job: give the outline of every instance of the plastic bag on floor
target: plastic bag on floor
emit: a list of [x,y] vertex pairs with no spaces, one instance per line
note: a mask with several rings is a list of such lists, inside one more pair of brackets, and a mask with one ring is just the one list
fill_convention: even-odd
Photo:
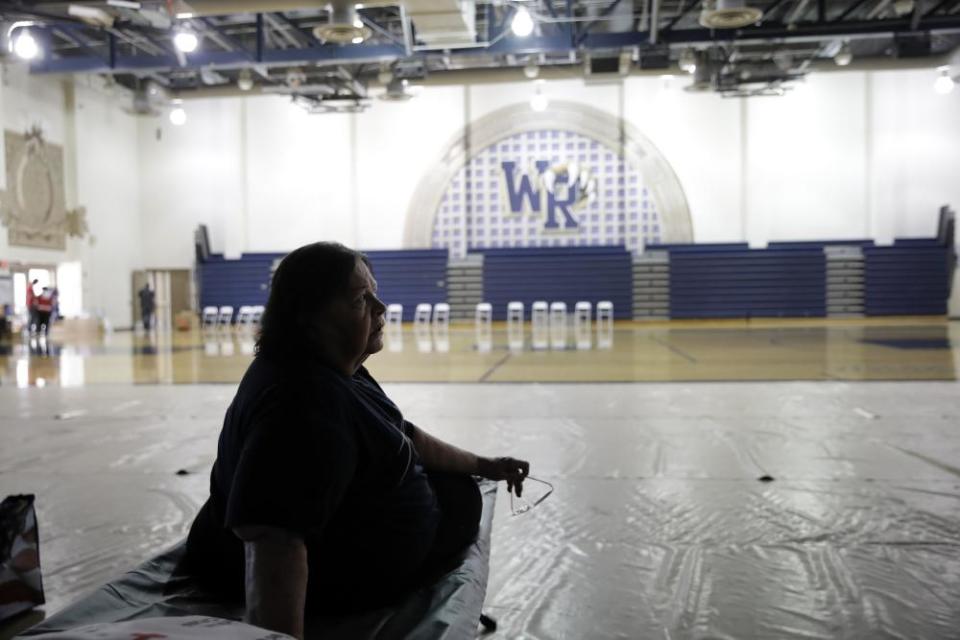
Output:
[[43,590],[39,556],[38,530],[33,495],[15,495],[5,498],[0,505],[0,621],[30,609],[45,602]]

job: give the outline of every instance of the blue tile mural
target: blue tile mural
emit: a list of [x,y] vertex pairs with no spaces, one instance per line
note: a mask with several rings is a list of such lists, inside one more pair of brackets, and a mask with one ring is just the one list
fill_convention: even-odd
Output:
[[661,243],[661,219],[644,183],[642,174],[613,150],[579,133],[565,130],[551,129],[522,132],[492,144],[473,156],[448,184],[435,217],[431,241],[433,248],[447,248],[452,255],[462,255],[468,251],[517,247],[624,246],[633,253],[642,250],[644,245]]

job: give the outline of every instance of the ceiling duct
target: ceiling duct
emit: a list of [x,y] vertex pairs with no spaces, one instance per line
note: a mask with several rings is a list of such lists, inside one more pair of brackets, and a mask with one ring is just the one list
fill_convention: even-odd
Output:
[[403,4],[409,17],[415,23],[417,39],[431,47],[464,44],[474,44],[476,39],[475,11],[476,12],[475,0],[405,0]]
[[324,42],[328,42],[338,44],[359,43],[370,37],[372,31],[360,22],[355,6],[352,2],[336,2],[331,5],[329,22],[314,28],[313,32],[316,37]]
[[760,9],[747,6],[744,0],[705,0],[703,9],[700,15],[699,21],[702,26],[711,29],[737,29],[745,27],[760,21],[764,14]]
[[172,4],[174,14],[179,17],[191,17],[224,15],[242,13],[278,12],[309,8],[321,9],[327,6],[329,2],[322,2],[270,0],[175,0]]

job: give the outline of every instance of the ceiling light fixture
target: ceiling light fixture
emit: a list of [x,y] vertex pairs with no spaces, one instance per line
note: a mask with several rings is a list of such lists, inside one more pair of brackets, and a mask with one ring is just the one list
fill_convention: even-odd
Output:
[[40,53],[40,47],[37,41],[30,32],[29,28],[21,28],[10,44],[11,50],[20,58],[24,60],[32,60],[38,57]]
[[844,42],[839,50],[833,58],[836,65],[841,66],[847,66],[852,62],[853,56],[848,42]]
[[252,75],[249,69],[243,69],[238,73],[237,84],[238,88],[243,91],[250,91],[254,85]]
[[180,29],[175,34],[173,40],[175,45],[178,50],[184,53],[192,53],[199,47],[199,39],[197,35],[190,30]]
[[678,63],[680,69],[688,73],[693,74],[696,70],[696,55],[694,49],[686,49],[681,52]]
[[169,115],[170,123],[176,126],[181,126],[185,124],[187,120],[187,115],[185,110],[182,106],[182,100],[173,100],[174,106]]
[[528,61],[523,70],[525,77],[532,80],[538,77],[540,71],[539,67],[536,62],[535,58],[531,56]]
[[517,8],[511,22],[511,29],[515,36],[520,37],[527,37],[534,31],[534,22],[529,10],[522,6]]
[[952,92],[954,88],[955,82],[950,75],[950,66],[942,66],[938,68],[939,74],[934,83],[935,92],[941,95],[946,95]]

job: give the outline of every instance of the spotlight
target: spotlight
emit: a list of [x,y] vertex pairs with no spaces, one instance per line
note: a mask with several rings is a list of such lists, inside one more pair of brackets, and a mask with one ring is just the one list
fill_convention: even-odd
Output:
[[688,73],[693,74],[696,70],[696,55],[694,49],[685,49],[680,55],[678,62],[680,69]]
[[351,39],[352,44],[361,44],[364,42],[364,38],[361,36],[356,36]]
[[242,69],[239,73],[237,83],[238,88],[243,91],[248,91],[252,89],[254,85],[252,75],[249,69]]
[[953,79],[950,75],[950,66],[943,66],[938,68],[940,74],[935,81],[934,88],[937,93],[941,95],[945,95],[950,93],[953,91],[955,83]]
[[199,43],[199,39],[197,35],[191,31],[187,30],[178,30],[175,34],[173,39],[175,45],[178,50],[184,53],[193,53],[198,47]]
[[176,126],[181,126],[185,124],[187,120],[187,116],[186,112],[182,106],[182,102],[178,99],[173,102],[174,106],[169,115],[170,123]]
[[906,16],[914,11],[915,5],[914,0],[896,0],[893,4],[894,12],[898,17]]
[[40,51],[39,45],[28,29],[23,28],[12,41],[12,51],[19,57],[24,60],[33,60],[39,55]]
[[530,101],[530,106],[533,111],[538,112],[542,112],[546,110],[549,104],[549,100],[542,90],[543,85],[543,81],[538,81],[536,84],[535,92]]
[[848,66],[851,62],[853,57],[848,43],[845,42],[834,56],[834,61],[837,66]]
[[511,22],[511,28],[515,36],[520,37],[527,37],[533,32],[534,26],[534,22],[528,8],[520,6],[516,11]]

